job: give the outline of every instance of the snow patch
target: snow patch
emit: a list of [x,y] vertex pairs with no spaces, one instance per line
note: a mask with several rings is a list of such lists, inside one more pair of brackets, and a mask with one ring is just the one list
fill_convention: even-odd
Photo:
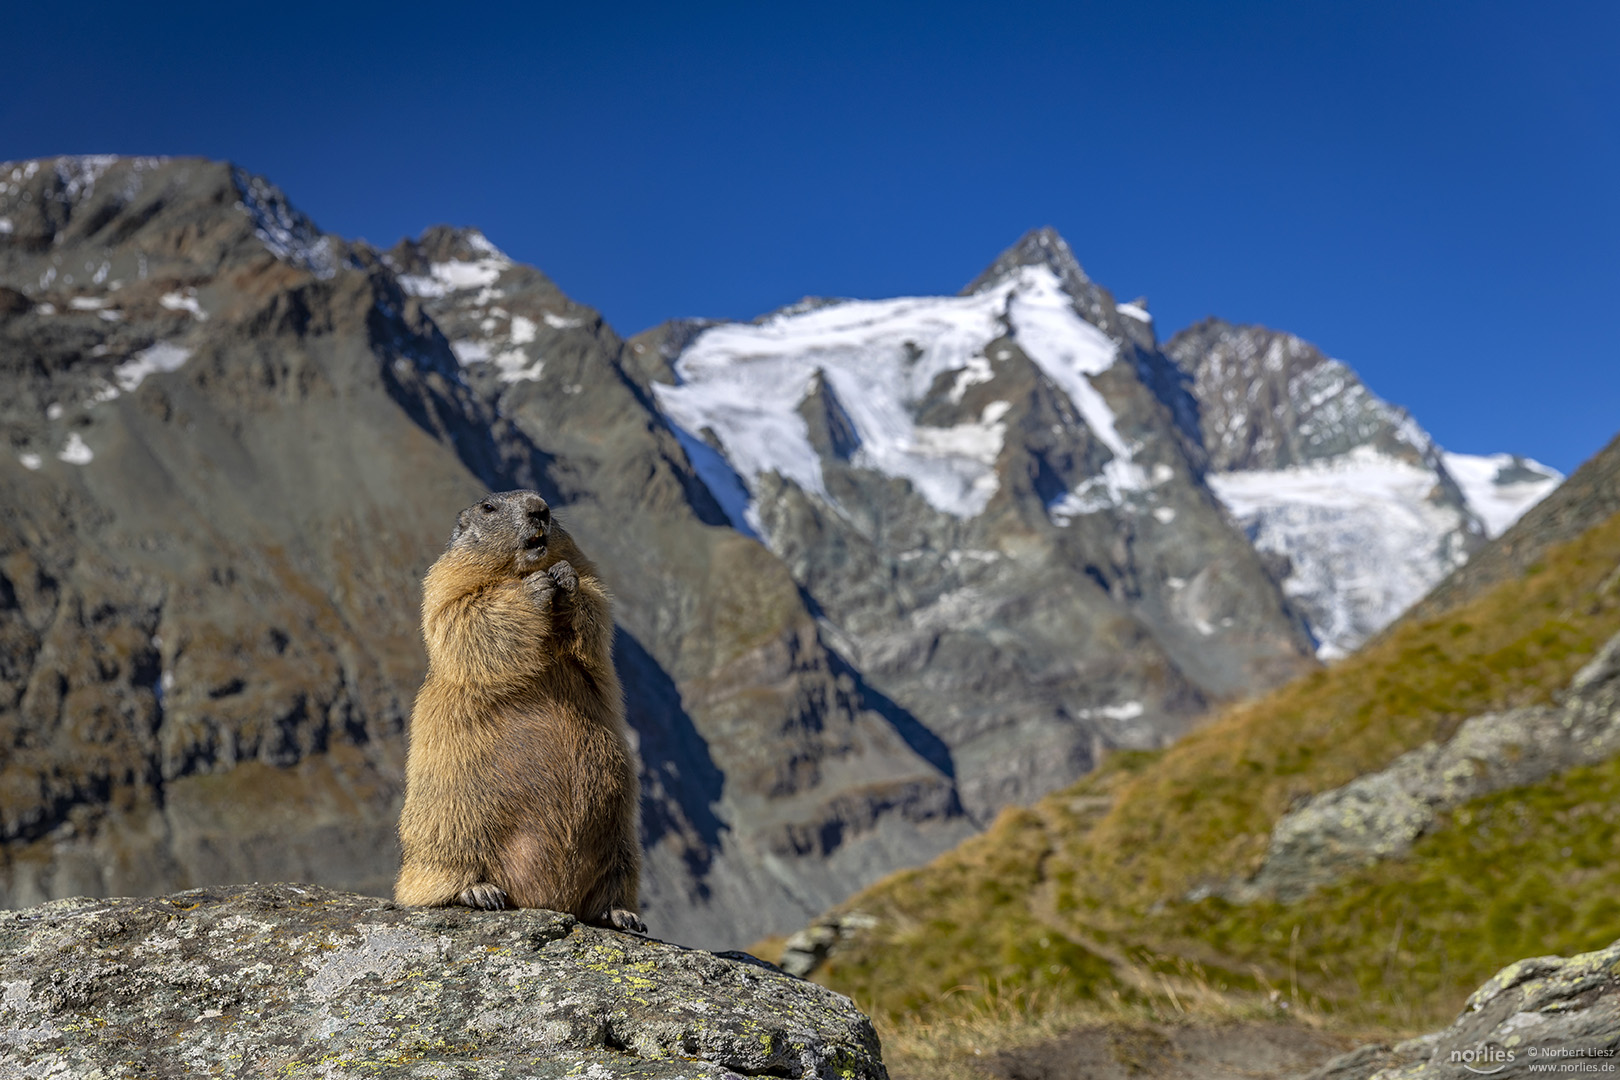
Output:
[[711,431],[742,484],[751,491],[759,476],[772,471],[828,502],[819,459],[799,410],[818,371],[845,411],[859,441],[851,464],[908,480],[934,509],[965,519],[980,514],[999,485],[993,467],[1004,445],[1007,402],[993,402],[973,421],[942,428],[919,424],[914,415],[939,378],[953,374],[946,399],[959,405],[969,388],[994,378],[986,350],[991,342],[1011,333],[1041,371],[1069,397],[1077,413],[1115,456],[1075,503],[1101,508],[1149,485],[1118,430],[1112,410],[1089,380],[1115,363],[1115,343],[1077,315],[1057,276],[1046,266],[1023,267],[992,288],[969,296],[844,301],[787,308],[753,324],[724,324],[703,330],[674,363],[677,384],[654,387],[659,403],[676,426],[688,432]]
[[[498,371],[499,380],[506,383],[513,383],[521,381],[539,381],[545,361],[537,359],[532,360],[520,349],[505,350],[496,355],[493,361]],[[579,392],[577,387],[571,392]]]
[[79,466],[87,465],[93,460],[94,455],[79,433],[75,432],[70,434],[64,448],[56,455],[59,459],[67,463]]
[[70,203],[92,196],[96,181],[118,160],[117,155],[77,155],[58,158],[54,166],[58,179],[64,186],[64,194]]
[[267,249],[278,259],[310,271],[323,280],[335,275],[339,262],[332,240],[321,233],[311,220],[293,207],[279,189],[262,178],[236,168],[232,175],[241,200],[237,205],[252,219],[255,234]]
[[485,363],[491,359],[491,344],[486,341],[459,340],[451,343],[450,347],[452,352],[459,363],[464,366],[475,363]]
[[829,502],[819,460],[799,411],[818,369],[847,414],[860,442],[852,464],[908,479],[934,508],[964,518],[979,513],[997,488],[992,464],[1000,449],[1004,408],[993,414],[989,406],[976,422],[944,429],[918,426],[912,412],[941,374],[965,370],[988,342],[1000,336],[1008,288],[993,292],[966,297],[854,301],[780,312],[756,324],[724,324],[704,330],[675,362],[679,384],[654,386],[660,404],[676,426],[688,432],[712,430],[736,475],[750,491],[760,475],[773,471]]
[[425,298],[441,298],[452,292],[474,289],[481,290],[475,302],[481,306],[504,294],[493,288],[495,281],[514,265],[511,259],[479,232],[473,231],[465,235],[465,243],[482,257],[471,260],[458,259],[431,264],[427,275],[399,275],[398,281],[403,291],[410,295]]
[[0,216],[0,235],[11,235],[14,231],[14,225],[11,219],[5,216]]
[[183,292],[173,291],[162,296],[158,302],[163,308],[174,311],[188,311],[197,321],[206,321],[208,315],[202,308],[195,295],[195,289],[188,289]]
[[555,329],[571,329],[583,326],[584,320],[579,318],[562,316],[548,312],[542,316],[547,325]]
[[148,375],[177,371],[191,356],[193,350],[164,342],[160,342],[136,353],[127,361],[114,369],[113,376],[119,388],[125,393],[134,392]]
[[107,306],[107,302],[104,298],[94,297],[74,297],[69,300],[69,307],[74,310],[85,311],[93,311],[102,309]]
[[949,399],[952,404],[960,404],[968,388],[974,385],[988,382],[993,379],[993,372],[989,360],[981,355],[969,357],[966,365],[958,374],[949,394]]
[[496,343],[486,340],[458,340],[450,343],[451,350],[460,365],[490,363],[496,367],[498,379],[503,382],[539,381],[544,363],[542,359],[533,359],[521,348],[501,348]]
[[535,340],[537,332],[537,326],[532,320],[520,315],[512,316],[511,322],[510,339],[514,345],[521,345],[530,343]]
[[1118,431],[1114,413],[1090,379],[1110,369],[1117,356],[1116,346],[1105,334],[1079,317],[1053,271],[1043,266],[1026,268],[1019,274],[1019,287],[1009,302],[1008,317],[1025,352],[1071,400],[1085,424],[1114,455],[1100,475],[1091,477],[1047,507],[1053,522],[1065,526],[1076,516],[1121,505],[1129,495],[1151,487],[1147,474],[1132,459],[1132,451]]
[[39,454],[29,452],[25,452],[18,455],[19,462],[26,468],[32,471],[38,471],[42,466],[42,460]]
[[472,261],[453,261],[432,264],[428,275],[401,275],[398,280],[403,291],[410,295],[425,298],[442,298],[451,292],[490,287],[511,264],[503,257]]
[[1467,558],[1460,544],[1468,521],[1459,509],[1434,500],[1438,478],[1434,472],[1361,446],[1338,458],[1294,468],[1211,474],[1207,479],[1214,492],[1260,550],[1287,555],[1293,568],[1282,588],[1305,612],[1324,659],[1346,654],[1388,624]]
[[701,439],[673,423],[671,428],[698,476],[709,490],[732,525],[742,533],[758,539],[761,532],[748,488],[723,455]]
[[1489,537],[1497,537],[1561,483],[1562,474],[1541,463],[1507,454],[1473,455],[1446,452],[1442,455],[1445,468],[1461,489],[1470,508],[1483,524]]
[[479,230],[470,230],[465,237],[465,241],[469,247],[488,258],[497,259],[510,263],[510,259]]
[[1120,314],[1139,321],[1149,323],[1153,321],[1152,315],[1145,309],[1137,305],[1129,303],[1116,304],[1116,311]]
[[1145,713],[1145,707],[1141,701],[1131,701],[1118,704],[1077,710],[1077,715],[1083,719],[1098,717],[1118,721],[1126,721],[1138,718]]

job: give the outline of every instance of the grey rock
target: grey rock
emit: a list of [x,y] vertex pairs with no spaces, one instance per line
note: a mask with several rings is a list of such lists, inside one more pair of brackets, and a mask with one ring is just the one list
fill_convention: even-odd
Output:
[[1363,1080],[1373,1072],[1390,1064],[1395,1060],[1388,1044],[1369,1044],[1336,1056],[1305,1075],[1304,1080]]
[[1308,1080],[1462,1080],[1484,1074],[1508,1078],[1559,1072],[1610,1072],[1620,1061],[1620,942],[1605,949],[1568,958],[1546,957],[1521,960],[1503,969],[1470,997],[1463,1012],[1449,1028],[1392,1047],[1365,1047],[1335,1059],[1310,1074]]
[[277,884],[190,891],[152,899],[64,900],[0,915],[0,1078],[281,1074],[308,1069],[327,1076],[473,1077],[716,1078],[762,1075],[824,1080],[885,1080],[880,1047],[869,1021],[846,998],[741,953],[717,955],[578,924],[571,916],[538,910],[407,909],[387,901],[308,886]]
[[1257,326],[1241,326],[1210,318],[1175,334],[1164,350],[1193,379],[1192,391],[1198,402],[1200,428],[1212,472],[1278,469],[1336,458],[1357,447],[1368,445],[1404,461],[1433,464],[1431,442],[1412,422],[1409,415],[1375,396],[1351,369],[1294,335]]
[[1273,830],[1265,861],[1252,877],[1227,888],[1229,897],[1242,901],[1268,897],[1292,901],[1360,866],[1404,854],[1432,825],[1440,813],[1491,793],[1530,784],[1575,766],[1599,762],[1620,753],[1620,638],[1617,634],[1575,675],[1560,705],[1526,707],[1469,718],[1445,744],[1431,743],[1400,756],[1388,767],[1321,794],[1279,820]]
[[787,973],[802,978],[808,977],[836,952],[840,943],[878,925],[877,918],[858,911],[825,914],[786,939],[778,965]]

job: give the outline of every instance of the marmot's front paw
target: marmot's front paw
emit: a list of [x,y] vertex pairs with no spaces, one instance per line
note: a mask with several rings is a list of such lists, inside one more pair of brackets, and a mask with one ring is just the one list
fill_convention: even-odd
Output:
[[507,894],[496,885],[486,882],[480,882],[459,893],[458,902],[465,906],[487,910],[499,910],[508,907]]
[[613,908],[604,915],[602,922],[617,929],[643,934],[647,933],[646,926],[636,913],[625,909]]
[[548,572],[555,585],[565,593],[572,595],[578,588],[578,577],[573,567],[566,561],[559,561],[551,566]]
[[549,572],[537,570],[527,575],[523,580],[524,589],[529,598],[540,611],[550,613],[557,587]]

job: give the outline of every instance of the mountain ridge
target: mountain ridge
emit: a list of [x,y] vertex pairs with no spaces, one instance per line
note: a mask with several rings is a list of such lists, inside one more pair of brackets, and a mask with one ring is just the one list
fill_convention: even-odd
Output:
[[[620,597],[616,649],[643,758],[647,910],[675,937],[733,944],[794,926],[879,875],[952,846],[1004,807],[1072,781],[1112,748],[1160,746],[1195,722],[1211,702],[1278,683],[1310,663],[1311,643],[1273,571],[1206,488],[1186,375],[1155,346],[1151,321],[1123,314],[1051,231],[1032,233],[997,283],[960,297],[800,304],[747,325],[690,320],[622,339],[594,312],[472,230],[436,227],[385,252],[324,233],[273,185],[231,165],[190,159],[74,158],[0,165],[0,375],[15,392],[1,408],[12,451],[0,461],[0,635],[7,644],[0,724],[20,748],[0,823],[0,885],[9,904],[72,892],[162,891],[224,876],[298,877],[383,892],[391,869],[405,719],[422,664],[411,597],[451,515],[487,487],[540,489],[607,572]],[[706,335],[759,335],[847,316],[854,302],[889,328],[896,373],[935,364],[902,409],[911,442],[884,441],[862,411],[892,404],[841,381],[850,369],[823,358],[785,408],[805,439],[800,479],[773,466],[744,476],[726,454],[724,422],[684,428],[665,408]],[[971,330],[933,359],[908,319],[920,314]],[[1116,337],[1085,320],[1062,275],[1111,321]],[[865,467],[880,449],[917,477]]]

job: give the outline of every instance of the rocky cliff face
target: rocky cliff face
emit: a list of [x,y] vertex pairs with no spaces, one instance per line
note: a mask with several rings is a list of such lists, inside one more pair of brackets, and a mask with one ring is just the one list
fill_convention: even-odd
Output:
[[313,1071],[331,1076],[372,1073],[425,1078],[459,1074],[529,1077],[725,1078],[740,1075],[829,1080],[885,1080],[877,1036],[849,1000],[740,953],[716,955],[584,926],[557,912],[401,909],[386,901],[307,886],[271,885],[194,891],[145,900],[65,900],[0,916],[0,1078],[182,1076],[228,1069],[244,1076]]
[[[441,546],[455,511],[488,488],[538,487],[606,569],[619,598],[618,654],[645,763],[646,910],[659,931],[692,941],[745,941],[834,901],[872,876],[968,833],[949,775],[911,747],[852,669],[824,647],[794,583],[765,549],[726,526],[677,443],[620,362],[623,346],[593,313],[569,303],[539,272],[510,264],[475,233],[436,232],[388,256],[323,235],[270,185],[226,166],[196,161],[61,159],[0,169],[0,269],[7,453],[0,465],[0,632],[5,644],[0,723],[7,731],[1,884],[13,905],[71,893],[145,893],[217,880],[300,877],[386,893],[394,870],[405,720],[424,664],[416,626],[420,576]],[[526,370],[468,353],[468,339],[497,318],[507,347],[546,357]]]
[[653,390],[734,526],[762,537],[810,598],[826,633],[884,696],[937,734],[968,810],[982,821],[1008,801],[1026,800],[1086,771],[1103,748],[1161,746],[1217,698],[1268,686],[1301,669],[1310,644],[1258,556],[1199,479],[1203,464],[1192,404],[1139,307],[1120,306],[1086,277],[1061,237],[1043,230],[1026,237],[961,296],[804,303],[751,323],[667,329],[637,341],[669,359]]
[[1444,453],[1410,415],[1376,397],[1349,368],[1293,335],[1209,319],[1176,335],[1165,348],[1191,381],[1209,466],[1208,483],[1261,550],[1275,557],[1287,596],[1305,613],[1324,657],[1343,656],[1386,625],[1555,487],[1562,476],[1541,464],[1508,455],[1480,456]]

